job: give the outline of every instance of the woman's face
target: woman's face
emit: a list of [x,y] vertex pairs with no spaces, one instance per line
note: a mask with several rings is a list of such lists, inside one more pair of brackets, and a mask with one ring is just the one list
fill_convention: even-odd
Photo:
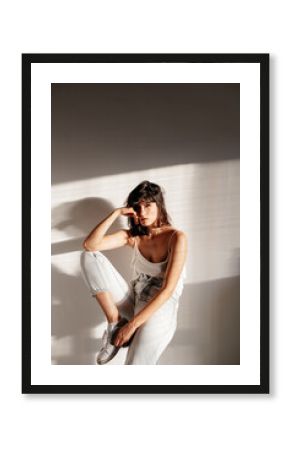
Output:
[[139,205],[134,208],[136,211],[138,215],[139,221],[142,226],[147,226],[157,225],[158,213],[158,207],[156,203],[156,202],[147,201],[143,200],[138,203],[138,204]]

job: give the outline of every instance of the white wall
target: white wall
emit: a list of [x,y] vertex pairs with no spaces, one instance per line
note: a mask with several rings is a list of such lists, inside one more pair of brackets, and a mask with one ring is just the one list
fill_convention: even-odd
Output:
[[[132,83],[93,84],[53,83],[51,87],[51,107],[52,249],[52,364],[94,364],[96,351],[100,348],[100,340],[105,325],[103,313],[97,307],[93,308],[91,299],[80,276],[79,257],[82,241],[92,228],[115,208],[123,205],[130,191],[145,178],[161,185],[165,189],[167,207],[174,225],[187,233],[189,242],[186,288],[180,303],[178,330],[160,364],[239,364],[239,214],[240,86],[236,83]],[[108,251],[109,256],[126,280],[130,279],[130,250]],[[125,358],[123,351],[109,364],[121,364]],[[225,300],[230,303],[227,316],[221,313]],[[119,220],[110,231],[127,225],[125,220]]]

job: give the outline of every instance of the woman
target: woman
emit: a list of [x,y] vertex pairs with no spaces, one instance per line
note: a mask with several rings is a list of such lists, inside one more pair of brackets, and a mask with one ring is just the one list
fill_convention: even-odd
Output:
[[[109,323],[103,337],[103,344],[97,358],[97,364],[104,364],[111,360],[122,346],[129,346],[125,364],[129,365],[146,364],[156,364],[175,333],[177,321],[178,301],[182,293],[185,274],[185,263],[187,251],[187,242],[185,233],[172,227],[167,213],[161,188],[156,184],[144,180],[128,196],[126,207],[117,208],[93,229],[83,243],[84,251],[81,256],[81,266],[83,275],[93,297],[97,299]],[[126,245],[133,248],[132,266],[133,276],[129,285],[101,251],[121,247]],[[128,217],[129,229],[123,229],[113,234],[106,234],[111,225],[121,215]]]

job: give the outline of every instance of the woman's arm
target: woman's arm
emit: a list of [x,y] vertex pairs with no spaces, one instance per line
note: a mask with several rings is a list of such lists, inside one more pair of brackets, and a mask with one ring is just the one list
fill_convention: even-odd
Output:
[[151,315],[167,301],[173,293],[175,289],[185,263],[187,252],[187,239],[184,232],[178,231],[172,239],[172,248],[162,288],[160,290],[146,305],[146,306],[123,327],[119,331],[114,342],[116,346],[122,345],[129,340],[133,333],[144,323],[151,317]]
[[113,234],[109,235],[105,235],[108,230],[113,223],[119,216],[124,215],[132,215],[136,218],[137,216],[135,211],[131,208],[117,208],[108,216],[95,227],[85,239],[83,243],[84,249],[88,251],[98,251],[107,250],[120,247],[128,244],[130,237],[128,230],[120,230]]

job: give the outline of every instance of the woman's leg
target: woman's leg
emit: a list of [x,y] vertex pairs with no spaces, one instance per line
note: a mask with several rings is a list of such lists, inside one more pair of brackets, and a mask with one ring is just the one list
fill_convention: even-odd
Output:
[[98,251],[94,252],[84,251],[81,255],[81,267],[83,277],[93,297],[96,298],[102,309],[109,323],[115,322],[119,320],[120,316],[125,317],[129,320],[133,316],[134,310],[134,305],[132,292],[131,288],[105,255]]
[[105,291],[103,292],[99,292],[95,294],[95,296],[103,311],[107,319],[108,323],[113,323],[117,322],[120,318],[119,310],[113,300],[111,293],[109,291]]
[[[92,296],[96,298],[105,314],[108,321],[107,329],[104,332],[102,339],[102,345],[97,357],[97,364],[107,364],[117,353],[120,349],[114,345],[113,340],[114,333],[126,322],[124,319],[130,319],[134,313],[134,299],[132,290],[120,274],[106,257],[100,252],[92,252],[84,251],[81,256],[81,267],[83,277],[90,291]],[[122,317],[122,320],[118,320]]]
[[[172,339],[176,330],[178,304],[176,299],[170,297],[158,310],[137,330],[133,340],[129,348],[125,364],[128,365],[156,365],[160,357]],[[138,302],[136,310],[136,313],[145,306],[146,302]]]

